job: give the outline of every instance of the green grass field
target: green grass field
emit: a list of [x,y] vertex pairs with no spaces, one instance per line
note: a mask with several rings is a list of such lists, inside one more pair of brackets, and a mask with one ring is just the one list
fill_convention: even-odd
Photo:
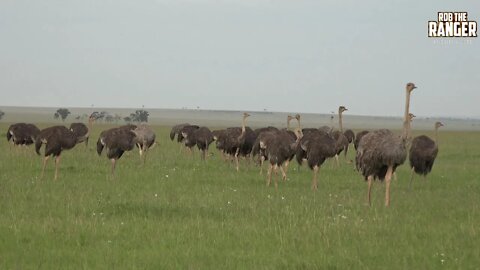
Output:
[[[236,172],[233,165],[223,162],[213,146],[213,156],[202,163],[197,150],[193,157],[179,152],[180,146],[168,139],[169,127],[155,127],[159,144],[149,152],[147,163],[143,166],[136,150],[119,159],[115,180],[109,176],[110,163],[104,155],[100,157],[95,153],[95,143],[100,131],[108,126],[95,126],[88,149],[82,144],[63,154],[59,180],[53,182],[54,166],[51,160],[44,179],[40,181],[41,159],[32,148],[12,148],[3,137],[0,142],[0,269],[353,269],[478,269],[480,265],[480,132],[440,132],[440,151],[433,171],[426,180],[416,177],[412,190],[408,190],[409,172],[407,162],[397,170],[398,180],[392,183],[391,208],[384,208],[384,183],[375,182],[372,207],[366,205],[367,185],[351,164],[343,163],[340,169],[333,168],[333,160],[328,160],[320,170],[319,190],[313,193],[310,188],[312,173],[305,165],[298,172],[296,163],[292,163],[286,183],[280,182],[278,191],[265,185],[265,176],[260,176],[258,168],[242,160],[240,172]],[[0,129],[3,135],[9,125],[1,124]],[[355,152],[351,150],[348,159],[353,159]]]

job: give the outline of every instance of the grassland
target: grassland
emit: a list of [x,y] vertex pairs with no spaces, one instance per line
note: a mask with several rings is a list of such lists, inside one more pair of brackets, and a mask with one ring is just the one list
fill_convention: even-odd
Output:
[[[383,206],[384,184],[377,182],[374,186],[372,207],[366,206],[366,184],[349,163],[336,170],[328,160],[320,172],[319,191],[310,191],[311,172],[306,166],[297,171],[297,164],[292,164],[286,184],[281,182],[278,190],[265,187],[265,179],[254,165],[242,162],[241,171],[237,173],[232,165],[222,161],[216,149],[206,163],[200,160],[198,150],[193,157],[179,152],[180,146],[168,139],[168,127],[155,127],[160,144],[150,151],[146,165],[142,165],[137,152],[130,152],[119,161],[116,180],[109,177],[109,162],[105,156],[98,157],[93,147],[98,133],[107,126],[96,126],[89,146],[79,145],[63,154],[59,181],[53,181],[53,163],[49,164],[45,179],[40,180],[41,158],[35,154],[33,148],[11,148],[5,139],[0,140],[0,269],[326,269],[477,269],[480,265],[480,134],[476,132],[441,132],[441,147],[433,172],[426,180],[417,177],[410,192],[408,188],[409,169],[406,165],[399,168],[397,181],[392,183],[392,205],[388,209]],[[2,123],[0,130],[4,133],[8,125]],[[352,150],[348,159],[354,159]]]

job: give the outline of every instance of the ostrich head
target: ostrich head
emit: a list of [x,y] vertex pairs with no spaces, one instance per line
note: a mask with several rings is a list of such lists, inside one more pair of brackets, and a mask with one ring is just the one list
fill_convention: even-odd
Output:
[[297,120],[299,130],[301,128],[300,123],[301,116],[298,114],[296,114],[295,117],[296,121]]
[[250,116],[251,115],[245,112],[243,115],[243,117],[244,119]]
[[342,106],[340,106],[338,110],[340,112],[338,113],[343,113],[343,112],[348,110],[346,107]]
[[408,118],[409,116],[409,121],[410,121],[414,120],[412,119],[416,117],[414,114],[410,113],[409,113]]
[[416,88],[417,88],[414,83],[410,82],[408,84],[407,82],[406,89],[406,90],[410,92],[414,90]]
[[295,128],[294,132],[297,138],[297,141],[301,139],[303,137],[303,133],[301,129],[299,128]]
[[435,128],[438,128],[444,126],[443,123],[439,122],[436,122],[435,124]]

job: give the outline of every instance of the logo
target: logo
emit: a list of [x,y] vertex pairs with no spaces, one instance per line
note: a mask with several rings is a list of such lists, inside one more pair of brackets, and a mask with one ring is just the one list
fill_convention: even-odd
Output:
[[476,21],[468,21],[468,12],[438,12],[437,21],[428,21],[428,37],[477,37],[477,30],[478,30]]

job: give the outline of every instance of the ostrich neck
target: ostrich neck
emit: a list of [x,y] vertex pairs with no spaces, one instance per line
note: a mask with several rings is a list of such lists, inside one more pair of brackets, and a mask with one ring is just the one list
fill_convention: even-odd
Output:
[[242,136],[246,131],[246,118],[244,117],[242,121]]
[[440,127],[436,126],[435,127],[435,132],[434,136],[435,144],[439,145],[438,144],[438,128]]
[[405,111],[404,117],[403,132],[402,137],[405,139],[407,139],[409,135],[410,126],[409,115],[410,97],[410,91],[406,90],[406,94]]
[[339,111],[339,126],[340,132],[344,133],[343,132],[343,118],[342,113],[343,112]]

